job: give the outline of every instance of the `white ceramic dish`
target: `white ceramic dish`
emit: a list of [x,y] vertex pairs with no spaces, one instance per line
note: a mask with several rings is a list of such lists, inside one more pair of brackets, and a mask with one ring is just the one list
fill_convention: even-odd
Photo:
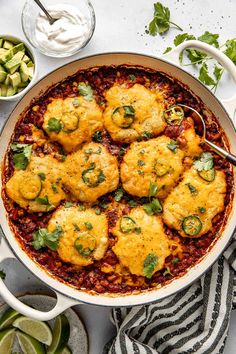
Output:
[[[68,319],[70,326],[70,336],[68,344],[71,349],[73,353],[79,353],[88,354],[88,340],[86,331],[84,326],[78,315],[75,311],[71,309],[67,309],[64,313]],[[32,295],[25,295],[18,297],[18,299],[29,306],[32,306],[32,308],[39,309],[45,311],[47,311],[55,305],[56,299],[50,296],[46,295],[38,294]],[[0,306],[0,318],[8,308],[8,304],[4,304]],[[20,349],[19,345],[16,340],[13,348],[13,352],[21,350]],[[49,321],[50,328],[52,328],[54,324],[54,319]]]
[[[227,101],[221,102],[202,83],[179,67],[179,62],[178,58],[181,51],[188,47],[204,50],[219,61],[230,72],[236,84],[236,69],[233,63],[223,54],[213,47],[199,41],[189,41],[183,43],[173,51],[160,58],[132,53],[112,53],[95,55],[74,61],[54,71],[39,81],[24,97],[14,109],[7,122],[0,138],[0,161],[4,156],[11,136],[19,116],[28,106],[33,98],[38,96],[49,87],[80,70],[95,66],[128,64],[133,65],[139,65],[163,72],[175,78],[190,88],[193,93],[199,97],[214,114],[224,128],[229,140],[231,152],[236,154],[236,133],[233,120],[236,104],[236,95]],[[234,207],[222,234],[206,256],[183,276],[162,287],[136,294],[127,295],[105,294],[96,294],[78,290],[54,278],[39,266],[22,250],[9,226],[2,199],[0,199],[0,212],[2,217],[1,224],[5,237],[2,241],[0,249],[0,260],[11,257],[17,257],[36,276],[56,292],[58,301],[54,309],[46,313],[31,309],[15,298],[0,278],[0,294],[11,307],[28,316],[43,320],[51,319],[67,308],[79,303],[86,303],[105,306],[131,306],[150,303],[171,295],[189,285],[204,273],[216,260],[223,251],[230,240],[235,228],[236,208]],[[235,206],[236,195],[232,204]]]
[[28,53],[32,60],[35,65],[34,74],[31,81],[30,82],[22,91],[12,96],[4,97],[0,96],[0,102],[3,101],[16,101],[18,100],[28,92],[35,83],[36,82],[37,74],[37,59],[34,53],[34,51],[32,47],[27,43],[23,40],[17,37],[8,35],[0,34],[0,38],[2,38],[10,41],[14,43],[15,44],[21,43],[22,42],[27,50]]

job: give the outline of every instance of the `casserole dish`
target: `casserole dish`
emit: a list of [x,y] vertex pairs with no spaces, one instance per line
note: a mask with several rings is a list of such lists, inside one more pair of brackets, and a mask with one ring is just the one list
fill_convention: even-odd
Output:
[[[167,75],[176,79],[186,86],[191,88],[191,91],[203,101],[203,102],[218,119],[228,138],[231,152],[235,153],[236,149],[235,130],[233,122],[233,118],[236,105],[236,96],[224,102],[224,107],[214,95],[197,80],[174,63],[178,62],[178,58],[181,51],[189,47],[204,50],[217,59],[230,73],[236,83],[236,70],[234,64],[223,54],[214,48],[203,43],[195,41],[190,41],[182,44],[173,51],[167,54],[160,59],[140,54],[124,53],[115,53],[101,54],[81,59],[68,64],[56,70],[37,83],[29,93],[21,100],[12,113],[4,128],[1,138],[0,156],[1,160],[3,159],[9,142],[20,114],[30,103],[32,99],[38,96],[49,87],[71,75],[81,69],[105,65],[119,65],[126,64],[136,66],[141,66],[162,72]],[[18,311],[28,316],[42,320],[47,320],[54,317],[59,313],[71,306],[81,303],[87,303],[105,306],[131,306],[150,303],[171,295],[189,285],[206,271],[216,260],[225,248],[230,240],[235,227],[234,223],[236,212],[233,207],[222,234],[204,258],[184,275],[167,284],[160,288],[153,289],[147,292],[142,292],[138,294],[114,295],[96,294],[80,291],[65,284],[52,277],[36,264],[21,248],[17,242],[10,228],[2,199],[0,204],[2,220],[2,229],[5,236],[2,240],[0,252],[1,256],[1,260],[16,255],[26,267],[56,292],[58,300],[57,304],[53,310],[47,313],[43,313],[29,308],[14,297],[6,287],[1,279],[0,282],[0,293],[7,303]]]

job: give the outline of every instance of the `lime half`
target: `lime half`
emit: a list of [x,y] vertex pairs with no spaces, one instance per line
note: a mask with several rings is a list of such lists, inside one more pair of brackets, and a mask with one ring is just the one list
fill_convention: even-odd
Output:
[[72,351],[68,346],[64,348],[61,354],[72,354]]
[[11,326],[14,321],[20,314],[16,311],[11,308],[9,308],[2,316],[0,320],[0,330],[4,329]]
[[19,331],[16,331],[17,337],[21,348],[24,354],[45,354],[45,350],[43,344],[42,344],[35,339],[28,335]]
[[9,354],[11,353],[11,351],[15,334],[15,329],[6,329],[8,330],[1,331],[0,334],[0,353]]
[[67,318],[65,315],[61,315],[56,318],[53,330],[53,339],[51,345],[47,350],[47,354],[61,354],[63,350],[66,346],[68,342],[70,334],[70,326]]
[[20,316],[13,322],[13,326],[19,329],[23,332],[38,340],[40,342],[49,346],[52,342],[52,332],[48,324],[47,323],[36,320],[34,320],[24,316]]

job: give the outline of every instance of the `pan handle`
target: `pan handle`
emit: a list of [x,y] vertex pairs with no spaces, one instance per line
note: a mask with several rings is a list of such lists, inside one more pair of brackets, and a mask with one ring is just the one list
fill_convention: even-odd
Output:
[[[165,54],[163,57],[179,66],[180,66],[179,57],[180,53],[187,48],[191,48],[200,50],[205,52],[218,61],[229,73],[232,77],[236,85],[236,67],[232,61],[222,52],[218,49],[206,43],[196,40],[190,40],[182,43],[171,51]],[[225,99],[221,101],[225,107],[231,117],[234,118],[236,107],[236,95],[235,95],[229,99]]]
[[[9,291],[3,280],[0,277],[0,294],[7,304],[21,314],[36,320],[45,321],[51,320],[60,314],[67,309],[75,305],[82,304],[77,301],[67,297],[57,292],[56,292],[57,301],[55,306],[51,311],[45,312],[34,309],[23,303]],[[15,258],[15,257],[10,250],[6,242],[2,236],[0,247],[0,263],[5,259],[11,258]]]

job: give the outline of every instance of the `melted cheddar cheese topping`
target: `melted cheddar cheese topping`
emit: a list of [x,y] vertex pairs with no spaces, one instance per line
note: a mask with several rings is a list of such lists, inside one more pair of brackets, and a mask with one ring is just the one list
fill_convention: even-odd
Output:
[[182,181],[179,184],[168,196],[164,202],[163,207],[164,210],[163,215],[163,220],[169,227],[177,230],[182,237],[191,237],[184,232],[183,223],[184,218],[191,216],[197,217],[200,221],[202,225],[201,230],[194,237],[199,237],[207,232],[211,229],[214,216],[224,210],[224,199],[226,191],[226,181],[224,172],[216,170],[215,178],[212,182],[208,182],[200,177],[194,166],[184,173]]
[[106,92],[105,97],[107,101],[107,107],[104,113],[104,124],[114,141],[125,143],[131,143],[144,134],[149,134],[153,136],[159,135],[164,129],[166,125],[165,121],[163,120],[164,100],[161,91],[150,91],[140,84],[136,84],[130,88],[116,85],[111,88]]
[[163,136],[143,142],[135,142],[131,144],[130,148],[124,157],[121,166],[121,179],[125,190],[132,195],[140,197],[148,196],[149,194],[150,183],[156,183],[158,190],[156,195],[160,198],[165,198],[173,187],[176,185],[184,168],[182,162],[184,155],[183,151],[176,147],[174,150],[171,144],[171,139],[165,136]]
[[100,260],[103,256],[107,248],[108,242],[108,223],[105,214],[96,215],[94,209],[87,209],[80,212],[78,206],[73,206],[71,207],[61,207],[56,211],[55,211],[48,224],[48,231],[53,232],[58,225],[62,228],[63,233],[59,240],[59,246],[57,250],[59,257],[64,261],[79,266],[87,266],[96,260]]
[[47,110],[44,116],[43,130],[45,130],[52,141],[59,142],[67,152],[69,152],[77,150],[81,144],[90,140],[92,136],[97,130],[101,130],[103,125],[101,110],[93,98],[90,102],[81,96],[75,98],[57,99],[53,99],[51,103],[47,106]]
[[164,231],[163,223],[160,216],[148,216],[140,206],[131,210],[129,214],[124,216],[129,218],[135,223],[133,228],[130,227],[125,229],[122,226],[123,216],[119,218],[115,226],[112,230],[112,233],[117,237],[117,241],[113,249],[114,252],[118,258],[122,266],[127,268],[130,273],[137,275],[144,276],[144,262],[150,254],[155,255],[157,260],[156,264],[153,270],[153,273],[163,268],[165,264],[165,258],[170,255],[169,241]]

